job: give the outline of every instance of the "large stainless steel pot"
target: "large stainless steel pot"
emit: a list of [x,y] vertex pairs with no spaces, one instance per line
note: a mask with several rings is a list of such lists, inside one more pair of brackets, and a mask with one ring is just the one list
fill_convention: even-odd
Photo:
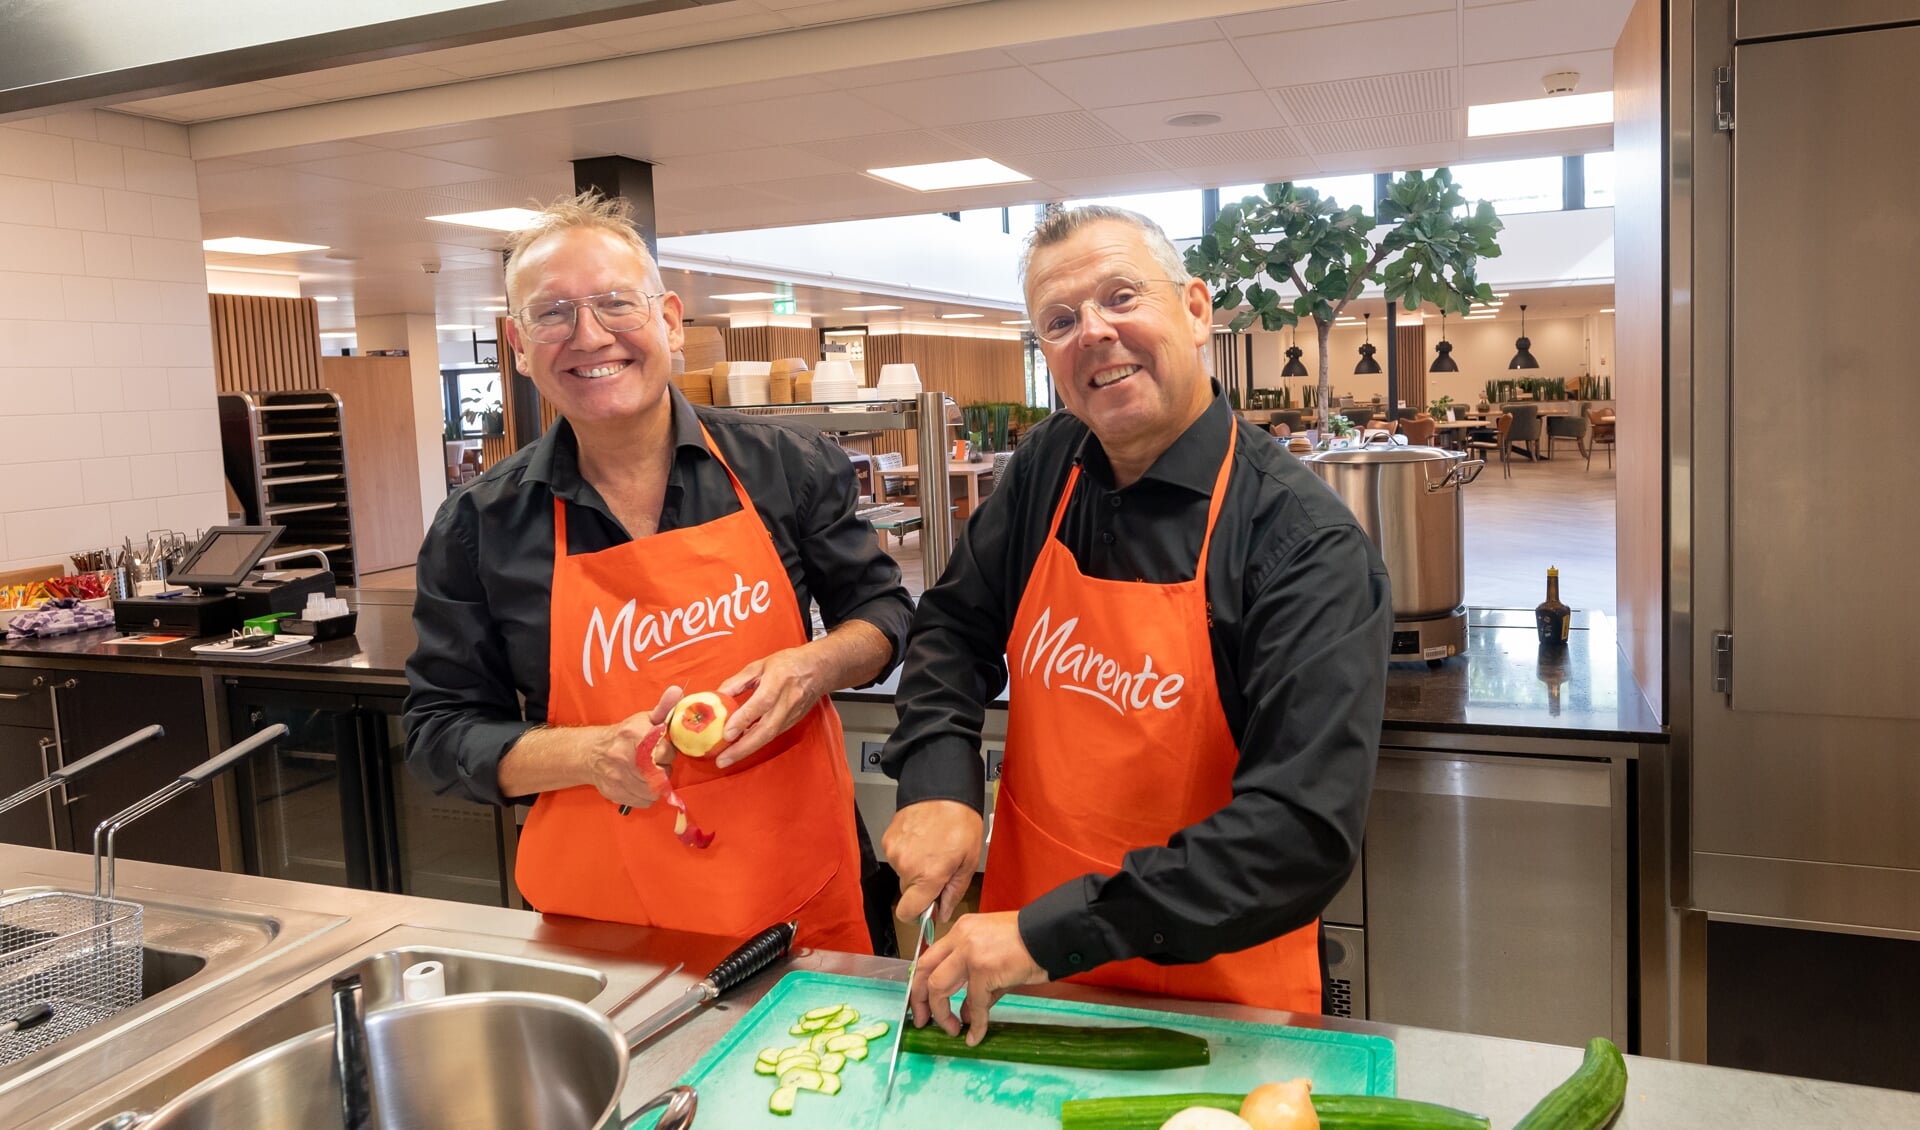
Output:
[[1463,501],[1459,487],[1476,478],[1485,461],[1467,459],[1462,453],[1421,446],[1373,445],[1314,453],[1300,458],[1341,497],[1379,548],[1390,574],[1395,622],[1426,620],[1452,615],[1464,605]]
[[[606,1017],[577,1002],[546,994],[479,991],[376,1010],[366,1016],[367,1052],[379,1130],[461,1127],[470,1130],[613,1130],[626,1125],[618,1109],[631,1051],[625,1038]],[[252,1056],[193,1087],[151,1114],[125,1114],[101,1127],[136,1127],[140,1130],[301,1130],[342,1124],[342,1096],[333,1063],[334,1033],[321,1028]],[[674,1088],[628,1117],[665,1105],[659,1128],[691,1126],[695,1096],[688,1088]]]

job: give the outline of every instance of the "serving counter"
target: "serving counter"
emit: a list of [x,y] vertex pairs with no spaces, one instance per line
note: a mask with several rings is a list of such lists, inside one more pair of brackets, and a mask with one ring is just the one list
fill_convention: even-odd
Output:
[[[1467,655],[1438,666],[1394,665],[1388,681],[1385,729],[1364,859],[1324,915],[1335,1010],[1346,1016],[1570,1044],[1604,1033],[1626,1050],[1666,1051],[1666,741],[1617,651],[1609,618],[1576,614],[1568,647],[1543,653],[1526,612],[1474,610]],[[244,770],[237,785],[216,792],[218,807],[126,854],[134,858],[508,906],[519,905],[509,877],[517,827],[510,814],[428,794],[401,768],[398,715],[412,636],[409,592],[369,590],[349,595],[359,612],[357,635],[263,661],[207,660],[178,643],[151,646],[118,642],[111,631],[0,644],[0,690],[76,682],[63,707],[110,675],[122,703],[138,683],[191,692],[202,723],[180,741],[187,765],[271,721],[290,722],[305,745],[267,756],[273,777],[264,784]],[[876,846],[894,811],[894,783],[878,770],[878,752],[894,725],[892,678],[875,687],[837,693],[861,814]],[[39,773],[31,728],[0,720],[0,761]],[[1006,733],[1004,701],[986,717],[983,751],[994,779]],[[84,835],[23,840],[0,827],[0,839],[85,849]],[[120,707],[105,715],[124,731],[149,720]]]
[[[606,1012],[637,989],[645,990],[615,1016],[629,1025],[688,988],[738,941],[535,915],[516,911],[129,862],[120,869],[122,895],[156,904],[187,904],[215,915],[238,908],[306,922],[302,940],[196,987],[191,979],[141,1006],[100,1038],[76,1037],[63,1047],[0,1071],[0,1130],[86,1127],[121,1110],[160,1101],[195,1081],[196,1068],[235,1062],[265,1038],[290,1003],[343,967],[366,968],[382,955],[436,953],[456,962],[492,958],[524,963],[543,984]],[[1045,995],[1165,1010],[1173,1027],[1182,1013],[1381,1035],[1395,1043],[1399,1094],[1486,1114],[1496,1128],[1510,1126],[1581,1061],[1578,1048],[1328,1017],[1312,1017],[1058,985],[1039,987]],[[1816,1126],[1887,1127],[1920,1125],[1920,1095],[1629,1056],[1623,1129],[1737,1126],[1754,1130]],[[671,1029],[636,1057],[624,1094],[628,1111],[680,1078],[787,969],[807,969],[903,981],[905,962],[835,953],[802,951],[787,964],[748,983],[735,996]],[[77,855],[0,846],[0,873],[11,886],[78,886],[90,881],[89,862]],[[932,1124],[944,1112],[912,1110],[910,1097],[897,1100],[891,1125]]]

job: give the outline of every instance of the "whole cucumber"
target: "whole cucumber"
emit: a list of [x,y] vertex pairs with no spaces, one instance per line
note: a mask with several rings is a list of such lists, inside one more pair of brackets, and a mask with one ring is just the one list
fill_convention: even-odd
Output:
[[[1392,1097],[1313,1094],[1311,1098],[1322,1130],[1490,1130],[1486,1117],[1430,1103]],[[1192,1106],[1212,1107],[1237,1113],[1246,1095],[1238,1093],[1209,1092],[1064,1101],[1061,1113],[1062,1130],[1156,1130],[1173,1114]]]
[[1611,1122],[1624,1101],[1627,1074],[1622,1054],[1611,1041],[1597,1036],[1588,1044],[1582,1065],[1564,1082],[1553,1090],[1516,1124],[1515,1130],[1598,1130]]

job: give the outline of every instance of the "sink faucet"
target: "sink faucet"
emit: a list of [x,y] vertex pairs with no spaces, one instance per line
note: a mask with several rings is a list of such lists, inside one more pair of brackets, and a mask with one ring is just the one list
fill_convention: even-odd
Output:
[[340,1085],[343,1130],[373,1130],[373,1097],[371,1088],[366,1029],[360,1009],[361,980],[357,972],[335,978],[331,984],[335,1025],[333,1048],[334,1068]]

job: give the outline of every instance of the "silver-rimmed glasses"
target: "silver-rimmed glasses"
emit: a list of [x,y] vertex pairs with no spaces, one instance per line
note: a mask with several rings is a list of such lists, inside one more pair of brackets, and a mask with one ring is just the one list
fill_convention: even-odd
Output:
[[630,290],[615,290],[604,293],[569,299],[554,299],[531,304],[514,313],[515,318],[533,341],[541,343],[558,343],[570,339],[574,335],[579,309],[591,309],[602,327],[610,333],[630,332],[645,327],[652,315],[654,302],[666,292],[652,294]]
[[1079,331],[1081,324],[1081,311],[1090,304],[1096,305],[1107,320],[1123,320],[1137,311],[1147,294],[1148,283],[1171,283],[1166,279],[1134,279],[1115,277],[1100,284],[1091,295],[1074,304],[1054,303],[1041,308],[1035,315],[1033,321],[1034,330],[1042,339],[1054,344],[1065,341]]

